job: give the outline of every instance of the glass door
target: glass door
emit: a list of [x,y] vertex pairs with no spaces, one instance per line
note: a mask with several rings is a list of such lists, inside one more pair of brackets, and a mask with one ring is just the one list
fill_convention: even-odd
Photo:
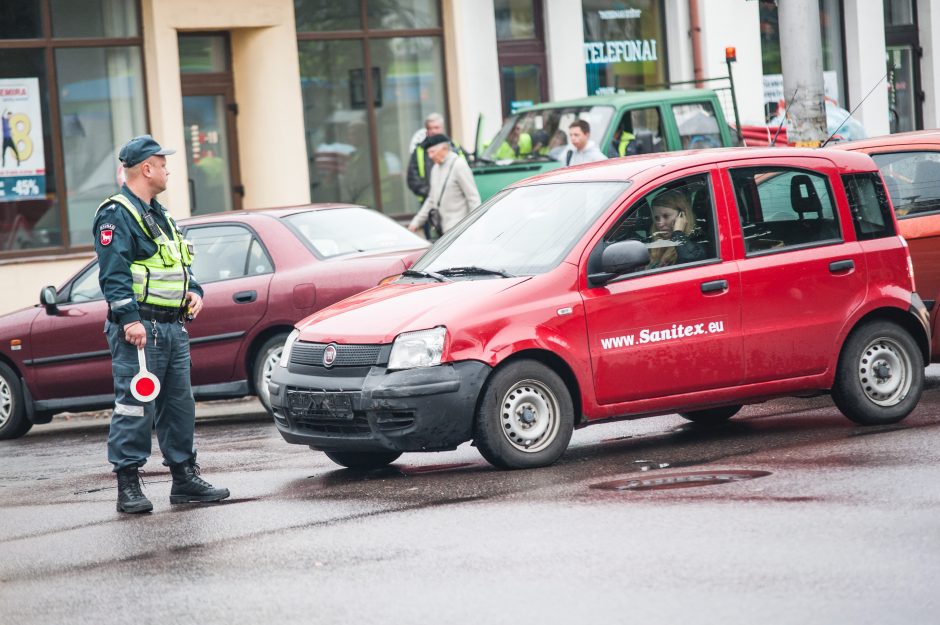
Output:
[[885,0],[884,6],[886,50],[886,68],[888,75],[890,127],[890,133],[909,131],[923,128],[922,104],[924,99],[921,83],[920,68],[920,59],[922,52],[920,47],[917,20],[917,4],[912,0]]
[[179,36],[184,131],[183,144],[186,154],[191,215],[198,215],[241,209],[244,190],[240,182],[235,117],[237,113],[227,34],[187,34]]

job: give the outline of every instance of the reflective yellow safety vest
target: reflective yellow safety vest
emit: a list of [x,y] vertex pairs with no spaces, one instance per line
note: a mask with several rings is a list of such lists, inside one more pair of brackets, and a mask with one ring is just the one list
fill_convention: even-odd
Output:
[[635,135],[627,131],[623,131],[621,135],[620,140],[618,147],[618,152],[619,156],[625,156],[627,148],[629,143],[635,139]]
[[504,141],[497,150],[494,156],[496,160],[507,160],[516,158],[530,154],[532,150],[532,139],[530,134],[522,132],[519,137],[517,145],[514,149],[508,142]]
[[158,246],[157,252],[149,258],[132,262],[130,268],[133,280],[133,290],[137,302],[171,308],[182,308],[189,282],[188,268],[193,264],[193,248],[191,243],[183,238],[174,222],[168,213],[164,212],[171,229],[172,241],[158,224],[154,223],[157,233],[146,227],[140,214],[127,197],[119,193],[108,198],[98,207],[98,211],[114,202],[124,207],[142,229]]

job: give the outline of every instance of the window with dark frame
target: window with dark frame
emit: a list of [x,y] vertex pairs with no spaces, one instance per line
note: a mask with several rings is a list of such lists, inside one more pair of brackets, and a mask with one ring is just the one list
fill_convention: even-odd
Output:
[[408,163],[416,143],[423,137],[424,119],[431,113],[441,113],[445,119],[445,132],[451,132],[444,67],[444,38],[440,0],[362,0],[346,2],[331,0],[294,0],[312,200],[316,202],[335,201],[363,205],[399,218],[416,212],[421,205],[406,185]]
[[86,251],[92,248],[91,222],[98,204],[119,189],[117,150],[130,137],[148,132],[139,0],[87,0],[78,6],[67,0],[9,0],[0,19],[0,116],[5,117],[3,158],[0,162],[0,262],[33,256]]
[[548,95],[542,0],[493,0],[497,34],[497,50],[500,75],[503,116],[507,117],[522,108],[547,101]]

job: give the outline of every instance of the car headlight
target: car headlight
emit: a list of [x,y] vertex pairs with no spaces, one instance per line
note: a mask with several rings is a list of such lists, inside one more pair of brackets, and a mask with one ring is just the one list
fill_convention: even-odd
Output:
[[300,331],[295,328],[288,336],[283,347],[278,365],[286,368],[289,363],[291,351],[294,344],[299,337]]
[[440,364],[443,352],[446,333],[446,327],[441,326],[430,329],[403,333],[397,336],[393,344],[387,369],[395,370],[434,366]]

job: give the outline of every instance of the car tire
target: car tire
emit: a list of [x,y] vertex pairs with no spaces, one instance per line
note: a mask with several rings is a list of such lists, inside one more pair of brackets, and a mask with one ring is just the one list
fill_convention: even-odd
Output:
[[908,416],[918,403],[924,387],[924,366],[922,353],[912,336],[903,328],[889,321],[871,321],[852,330],[842,349],[831,394],[836,405],[843,414],[855,423],[866,425],[880,425],[896,423]]
[[692,411],[678,413],[680,416],[689,421],[701,425],[709,426],[718,425],[724,423],[733,417],[742,409],[742,405],[737,405]]
[[548,366],[534,360],[519,360],[502,366],[492,373],[484,388],[474,425],[474,443],[485,459],[494,466],[505,469],[520,469],[541,467],[553,464],[567,449],[574,428],[574,411],[570,392],[561,377]]
[[275,367],[279,361],[288,333],[281,333],[273,336],[265,341],[261,346],[256,355],[252,367],[252,379],[255,392],[265,409],[271,414],[272,410],[267,384]]
[[333,462],[353,470],[366,470],[382,468],[388,465],[401,456],[401,452],[324,452]]
[[20,380],[13,370],[4,363],[0,363],[0,440],[6,440],[18,438],[26,434],[31,428],[33,424],[29,421],[26,415],[25,404]]

